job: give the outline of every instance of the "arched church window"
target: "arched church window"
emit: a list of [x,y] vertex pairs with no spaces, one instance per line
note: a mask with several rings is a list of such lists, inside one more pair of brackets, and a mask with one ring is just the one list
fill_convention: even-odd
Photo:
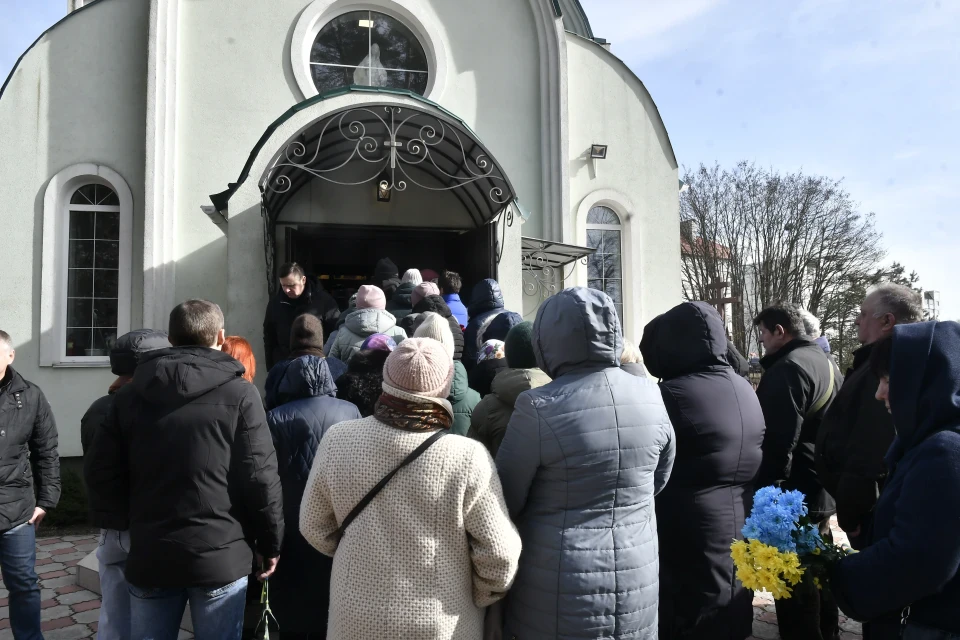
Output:
[[611,209],[604,206],[595,206],[588,212],[586,224],[587,245],[597,251],[588,258],[588,287],[605,292],[609,295],[615,304],[619,316],[623,321],[622,254],[622,227],[620,217]]
[[410,29],[391,16],[373,11],[353,11],[335,18],[319,31],[310,51],[310,69],[315,86],[320,93],[352,85],[405,89],[423,95],[427,89],[429,77],[427,58],[422,45]]
[[119,323],[121,251],[121,211],[119,198],[114,190],[101,184],[86,184],[73,193],[67,206],[68,248],[66,290],[66,323],[64,354],[67,358],[108,356],[117,339]]

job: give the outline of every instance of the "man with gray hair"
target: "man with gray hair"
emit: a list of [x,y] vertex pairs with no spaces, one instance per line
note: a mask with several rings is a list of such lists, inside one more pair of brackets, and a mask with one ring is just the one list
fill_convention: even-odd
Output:
[[275,450],[258,390],[243,379],[244,366],[220,350],[225,340],[224,317],[218,305],[202,300],[188,300],[171,311],[168,332],[172,347],[143,353],[130,383],[115,393],[113,407],[94,437],[84,463],[91,511],[105,528],[129,531],[130,545],[125,574],[130,586],[131,638],[175,638],[188,600],[197,637],[241,640],[247,579],[254,562],[254,550],[260,559],[259,579],[264,580],[276,569],[283,533],[282,496]]
[[924,320],[920,293],[898,284],[884,283],[873,289],[861,304],[861,311],[856,321],[859,342],[864,346],[854,352],[853,366],[847,372],[846,380],[824,419],[816,449],[816,461],[818,473],[826,489],[835,498],[839,524],[848,535],[854,548],[860,549],[866,544],[872,516],[886,472],[884,457],[896,435],[892,419],[885,407],[875,396],[879,382],[869,366],[870,355],[876,343],[891,335],[896,325],[913,323]]
[[47,512],[58,504],[61,489],[60,480],[57,430],[51,409],[41,390],[12,368],[16,353],[10,335],[0,329],[0,459],[0,569],[5,587],[9,593],[10,627],[15,638],[41,638],[41,593],[36,572],[35,531]]

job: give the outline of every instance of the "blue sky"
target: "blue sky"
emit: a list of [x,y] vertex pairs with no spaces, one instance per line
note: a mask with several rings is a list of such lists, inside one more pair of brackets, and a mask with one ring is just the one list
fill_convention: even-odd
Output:
[[[923,287],[941,291],[944,318],[960,320],[960,278],[956,277],[960,234],[956,192],[960,179],[960,0],[581,0],[597,35],[613,42],[613,51],[627,62],[652,92],[667,126],[681,165],[719,162],[727,167],[742,159],[785,171],[803,170],[842,179],[864,212],[874,212],[891,259],[919,272]],[[0,73],[4,78],[24,48],[65,13],[66,0],[0,0]]]

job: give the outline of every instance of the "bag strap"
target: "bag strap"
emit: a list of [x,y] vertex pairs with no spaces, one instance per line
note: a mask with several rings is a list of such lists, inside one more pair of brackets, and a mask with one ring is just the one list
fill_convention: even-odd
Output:
[[448,434],[448,430],[442,430],[437,432],[422,443],[412,452],[394,469],[389,473],[362,498],[346,517],[338,530],[338,534],[341,539],[345,531],[350,525],[389,482],[400,470],[413,462],[442,437]]
[[835,373],[833,364],[828,359],[829,372],[829,383],[826,391],[822,397],[818,399],[816,403],[811,408],[806,417],[808,418],[814,415],[824,408],[833,395],[835,384]]

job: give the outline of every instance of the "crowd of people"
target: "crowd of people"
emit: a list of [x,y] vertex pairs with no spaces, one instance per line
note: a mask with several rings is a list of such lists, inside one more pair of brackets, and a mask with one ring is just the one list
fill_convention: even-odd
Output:
[[[790,599],[776,601],[781,637],[787,640],[839,639],[839,610],[863,622],[868,640],[960,638],[960,324],[923,322],[918,294],[896,284],[879,285],[864,301],[857,324],[862,345],[844,378],[815,319],[795,303],[772,303],[754,319],[764,349],[763,376],[756,389],[715,308],[703,302],[684,302],[648,323],[638,346],[625,337],[614,304],[604,292],[569,288],[543,301],[532,323],[507,309],[497,281],[480,281],[464,305],[458,273],[398,268],[385,258],[343,309],[296,263],[284,265],[264,320],[265,396],[253,383],[258,368],[249,341],[226,333],[221,308],[207,300],[188,300],[171,311],[168,331],[139,330],[121,337],[109,357],[116,380],[83,418],[84,472],[93,523],[102,529],[99,557],[102,595],[98,638],[175,639],[188,602],[197,638],[242,638],[249,585],[269,581],[271,606],[282,639],[321,638],[635,638],[743,640],[752,634],[754,596],[736,580],[729,543],[739,537],[756,489],[771,485],[804,492],[812,519],[828,539],[834,514],[858,551],[835,566],[829,589],[802,580]],[[13,341],[0,331],[0,528],[0,558],[15,638],[40,638],[40,597],[33,565],[34,527],[59,498],[56,426],[43,394],[13,371]]]

